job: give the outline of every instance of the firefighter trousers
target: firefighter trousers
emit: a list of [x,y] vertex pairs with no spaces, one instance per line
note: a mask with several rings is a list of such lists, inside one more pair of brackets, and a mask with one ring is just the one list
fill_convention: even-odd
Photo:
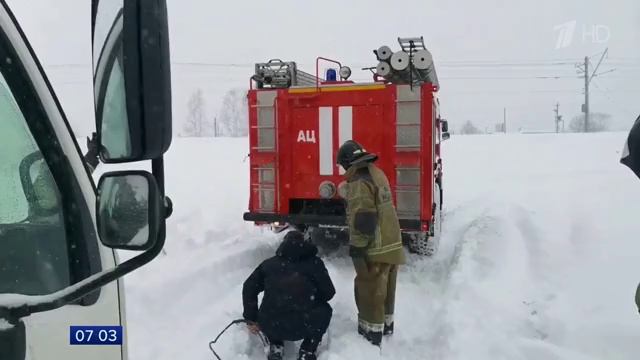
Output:
[[374,332],[382,332],[385,324],[390,325],[393,323],[393,318],[395,303],[395,297],[398,266],[396,265],[381,263],[370,263],[363,259],[354,257],[353,261],[355,269],[356,275],[354,283],[355,292],[355,299],[358,310],[359,327],[364,330]]

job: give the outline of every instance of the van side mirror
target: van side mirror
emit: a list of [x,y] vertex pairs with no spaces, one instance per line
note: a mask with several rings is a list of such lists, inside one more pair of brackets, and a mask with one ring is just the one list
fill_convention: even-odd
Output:
[[446,132],[442,133],[442,139],[445,140],[449,140],[450,138],[450,133]]
[[115,249],[146,251],[154,246],[157,240],[158,236],[163,204],[159,190],[153,175],[145,171],[118,171],[104,174],[99,181],[97,201],[96,202],[98,231],[101,241],[105,246]]
[[449,132],[448,127],[448,121],[443,119],[444,120],[440,120],[442,124],[442,128],[441,128],[443,133],[447,133]]
[[92,0],[92,13],[95,115],[102,162],[117,163],[148,160],[160,157],[169,149],[172,136],[171,91],[168,23],[166,4],[166,0]]

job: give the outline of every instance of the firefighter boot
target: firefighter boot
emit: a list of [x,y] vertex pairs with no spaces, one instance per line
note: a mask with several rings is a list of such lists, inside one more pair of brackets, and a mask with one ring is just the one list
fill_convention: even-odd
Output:
[[386,337],[387,336],[393,335],[394,331],[394,324],[393,322],[389,324],[385,324],[383,333]]
[[383,333],[385,336],[389,336],[393,334],[394,332],[394,324],[393,315],[386,315],[385,317],[385,321]]
[[317,360],[317,356],[316,356],[315,352],[308,351],[301,349],[300,350],[297,360]]
[[267,360],[283,360],[284,346],[284,344],[280,342],[276,343],[271,343],[269,347],[269,352],[267,356]]
[[368,331],[365,335],[365,336],[370,343],[375,346],[381,346],[381,344],[383,336],[383,332],[381,331]]
[[380,346],[382,341],[383,333],[382,326],[378,329],[372,329],[366,326],[361,322],[360,322],[358,326],[358,334],[359,334],[372,344],[376,346]]

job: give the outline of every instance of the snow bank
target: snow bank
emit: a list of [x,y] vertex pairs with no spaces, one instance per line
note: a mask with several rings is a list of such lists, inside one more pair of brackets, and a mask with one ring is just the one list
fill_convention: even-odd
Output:
[[[353,268],[344,250],[324,256],[338,292],[332,303],[334,314],[327,341],[322,345],[321,360],[360,359],[572,359],[637,359],[640,348],[637,344],[640,323],[634,301],[638,270],[640,195],[640,184],[632,173],[618,163],[626,133],[558,135],[456,136],[444,144],[445,168],[444,189],[445,212],[440,253],[430,259],[411,256],[399,275],[395,336],[384,343],[381,353],[356,336],[356,315],[352,292]],[[247,139],[176,139],[166,161],[167,191],[175,203],[175,212],[168,224],[167,254],[125,278],[130,358],[137,360],[154,359],[213,359],[207,345],[231,320],[241,317],[241,283],[259,262],[273,254],[280,238],[241,221],[248,202]],[[265,359],[259,341],[240,326],[230,329],[215,347],[223,359]],[[287,359],[295,359],[295,344],[287,344]]]

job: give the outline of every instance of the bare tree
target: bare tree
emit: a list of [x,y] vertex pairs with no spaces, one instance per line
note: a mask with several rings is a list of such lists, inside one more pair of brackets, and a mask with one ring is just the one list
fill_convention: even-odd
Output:
[[[610,114],[602,113],[591,113],[589,117],[589,122],[587,125],[587,132],[601,132],[609,130],[612,116]],[[569,125],[569,130],[575,133],[584,132],[585,126],[585,118],[584,114],[573,117]]]
[[248,112],[247,95],[246,90],[240,89],[232,89],[227,92],[223,98],[220,113],[217,118],[218,130],[218,134],[223,136],[238,137],[248,136]]
[[463,125],[460,130],[460,134],[467,135],[471,135],[478,134],[482,133],[482,131],[474,125],[471,121],[466,121]]
[[212,136],[213,130],[213,126],[206,116],[205,107],[205,102],[202,90],[198,88],[191,96],[187,104],[188,110],[188,115],[183,128],[182,136],[193,137],[201,137]]

